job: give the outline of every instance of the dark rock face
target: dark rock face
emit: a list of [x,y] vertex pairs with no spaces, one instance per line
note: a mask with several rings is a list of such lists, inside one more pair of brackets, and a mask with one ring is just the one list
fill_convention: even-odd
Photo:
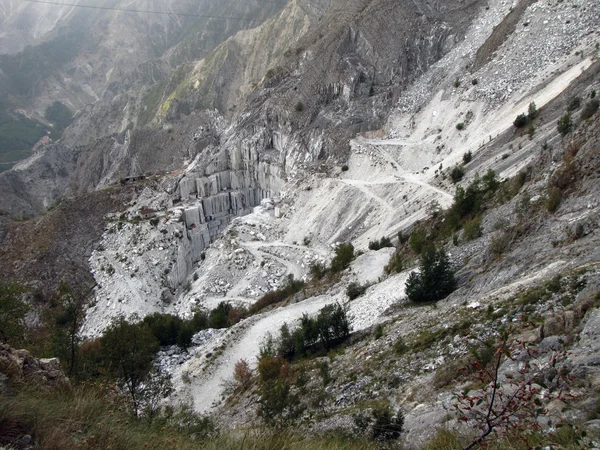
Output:
[[1,235],[0,273],[15,282],[25,284],[46,293],[54,292],[61,280],[73,286],[88,287],[94,282],[89,272],[88,260],[95,246],[100,239],[105,227],[105,215],[124,209],[126,204],[134,198],[141,186],[137,185],[118,186],[67,199],[40,218],[23,222],[16,222],[5,220]]

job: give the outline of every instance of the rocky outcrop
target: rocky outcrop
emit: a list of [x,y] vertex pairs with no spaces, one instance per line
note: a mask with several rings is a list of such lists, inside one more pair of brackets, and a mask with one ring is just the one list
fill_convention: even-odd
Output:
[[62,371],[59,362],[57,358],[45,359],[39,359],[32,357],[28,351],[24,350],[16,350],[5,344],[0,344],[0,393],[6,392],[14,384],[24,382],[28,384],[36,384],[45,388],[64,388],[69,386],[69,381]]
[[204,165],[204,170],[193,170],[180,179],[178,187],[180,200],[185,205],[182,215],[186,230],[186,234],[178,249],[177,262],[169,276],[171,288],[175,289],[188,277],[194,264],[200,260],[203,251],[216,240],[234,218],[248,214],[266,198],[278,196],[283,184],[278,167],[268,162],[262,161],[259,153],[255,147],[244,152],[238,149],[222,152],[216,160]]

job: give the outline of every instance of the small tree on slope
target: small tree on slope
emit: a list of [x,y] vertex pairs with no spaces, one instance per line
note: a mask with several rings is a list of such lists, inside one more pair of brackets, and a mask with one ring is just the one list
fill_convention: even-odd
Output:
[[456,281],[447,256],[443,249],[436,249],[434,245],[426,248],[421,259],[421,264],[418,273],[414,272],[410,274],[405,286],[407,296],[411,301],[420,302],[437,301],[442,299],[449,295],[456,287]]

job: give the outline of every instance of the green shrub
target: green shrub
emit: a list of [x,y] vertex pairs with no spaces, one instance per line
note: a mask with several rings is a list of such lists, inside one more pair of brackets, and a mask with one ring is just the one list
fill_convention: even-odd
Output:
[[69,109],[65,105],[59,101],[54,101],[52,105],[46,108],[44,117],[53,124],[52,136],[55,140],[61,136],[63,130],[71,123],[73,119],[73,115]]
[[559,133],[563,136],[571,132],[573,128],[573,124],[570,113],[567,112],[567,113],[560,118],[557,123],[557,129]]
[[573,98],[572,99],[569,104],[567,110],[571,112],[572,111],[574,111],[580,107],[581,103],[581,99],[577,96]]
[[460,131],[464,129],[465,127],[465,126],[464,122],[461,122],[456,124],[456,129]]
[[463,238],[466,241],[470,241],[480,237],[482,235],[481,222],[480,218],[476,217],[466,223],[464,227]]
[[465,189],[459,186],[456,190],[453,204],[447,212],[445,219],[447,229],[452,230],[459,230],[465,218],[475,217],[480,212],[482,204],[486,196],[490,196],[498,187],[498,183],[495,177],[495,172],[490,170],[484,177],[485,181],[476,176],[469,186]]
[[488,170],[481,180],[483,185],[483,191],[486,193],[493,194],[498,188],[500,183],[497,179],[497,174],[492,169],[488,169]]
[[396,273],[400,273],[404,268],[402,256],[399,252],[395,252],[390,258],[388,263],[384,269],[387,274]]
[[140,324],[130,323],[122,317],[118,317],[105,331],[101,339],[102,354],[106,367],[110,368],[114,376],[122,381],[133,411],[136,417],[141,405],[144,384],[153,366],[154,357],[159,348],[159,343],[153,335],[150,327],[146,324]]
[[421,254],[426,244],[426,234],[425,230],[419,228],[415,228],[411,233],[409,240],[409,245],[412,250],[417,254]]
[[16,347],[21,346],[25,340],[25,316],[29,309],[28,305],[23,301],[22,297],[24,292],[23,288],[14,284],[6,283],[2,281],[0,284],[0,338],[3,343]]
[[529,121],[532,121],[538,116],[539,112],[535,103],[536,102],[531,102],[529,105],[528,109],[528,113],[527,117]]
[[399,231],[398,234],[398,240],[400,245],[404,245],[408,240],[410,238],[406,234],[401,231]]
[[332,381],[332,378],[331,378],[329,365],[327,361],[321,361],[317,364],[323,383],[323,385],[326,386]]
[[351,282],[347,287],[346,292],[347,297],[348,296],[349,300],[353,300],[363,295],[366,291],[368,287],[368,285],[367,284],[363,285],[360,284],[355,282]]
[[327,269],[325,265],[321,263],[317,262],[314,263],[310,265],[309,271],[313,279],[318,280],[322,279],[326,274],[327,273]]
[[212,310],[211,311],[208,318],[209,326],[211,328],[219,329],[226,328],[230,325],[228,320],[230,311],[232,309],[232,305],[227,302],[220,302],[217,307]]
[[295,106],[295,111],[298,112],[302,112],[304,109],[304,105],[302,101],[298,101]]
[[472,161],[472,153],[473,152],[469,151],[465,153],[464,153],[462,158],[465,165]]
[[406,353],[409,349],[407,345],[402,337],[399,337],[395,344],[394,345],[394,352],[399,356],[401,356]]
[[599,108],[600,106],[600,101],[597,99],[592,99],[586,103],[581,113],[581,118],[582,120],[586,120],[593,116]]
[[[345,340],[350,335],[350,324],[345,310],[337,303],[322,308],[318,313],[316,317],[312,318],[307,315],[303,315],[300,321],[300,326],[291,331],[286,323],[281,328],[277,343],[265,344],[265,351],[260,351],[266,355],[276,353],[284,357],[291,359],[304,356],[309,352],[323,351],[329,350]],[[276,346],[276,352],[273,350]],[[271,350],[267,349],[269,346]]]
[[387,248],[394,247],[394,246],[390,238],[384,236],[378,241],[370,241],[367,247],[371,250],[378,250],[382,248]]
[[280,376],[283,368],[286,366],[287,362],[284,358],[275,356],[264,356],[259,359],[258,363],[258,367],[259,379],[261,383],[266,383],[278,379]]
[[464,169],[462,166],[456,165],[452,170],[450,174],[451,179],[453,183],[456,183],[462,180],[464,176]]
[[513,125],[517,128],[522,128],[526,126],[529,122],[529,120],[526,114],[524,113],[520,113],[516,118],[513,123]]
[[510,244],[510,234],[508,230],[507,230],[492,238],[489,248],[492,253],[495,257],[498,257],[505,252],[509,248]]
[[297,418],[302,411],[301,404],[297,396],[291,392],[288,380],[275,380],[264,384],[260,388],[259,415],[268,424],[282,426]]
[[562,198],[562,191],[555,187],[549,187],[546,202],[547,210],[551,213],[555,213],[558,208],[561,202]]
[[331,269],[332,273],[338,273],[348,268],[350,264],[355,257],[353,245],[350,243],[338,245],[335,251],[336,254],[331,263]]
[[376,441],[384,441],[395,440],[399,438],[403,430],[404,422],[404,417],[401,410],[397,411],[396,415],[393,415],[392,409],[388,406],[383,408],[375,408],[372,412],[373,421],[372,426],[372,438]]
[[349,166],[348,165],[344,165],[341,167],[341,171],[344,172],[345,172],[349,170]]
[[456,287],[456,281],[447,256],[443,249],[437,249],[433,246],[429,246],[423,253],[418,273],[414,271],[410,274],[405,286],[407,296],[411,301],[420,302],[437,301],[443,299],[453,291]]
[[168,314],[154,313],[154,314],[147,316],[143,319],[143,323],[147,324],[155,338],[158,340],[161,346],[168,346],[177,344],[178,335],[182,326],[183,320],[178,317]]
[[178,332],[177,337],[176,344],[183,349],[188,349],[192,342],[192,338],[197,330],[193,327],[192,323],[188,322],[184,322],[180,328]]
[[380,339],[383,335],[383,328],[381,324],[378,324],[376,328],[374,334],[374,339],[376,340]]

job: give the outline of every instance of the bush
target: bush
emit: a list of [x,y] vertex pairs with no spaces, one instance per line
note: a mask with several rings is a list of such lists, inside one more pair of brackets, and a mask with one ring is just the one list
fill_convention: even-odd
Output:
[[65,105],[59,101],[54,101],[52,105],[46,108],[44,116],[47,120],[53,124],[52,137],[54,139],[58,139],[61,135],[63,130],[71,123],[73,119],[73,115],[69,109]]
[[426,234],[425,230],[419,228],[415,228],[411,233],[409,240],[409,245],[412,250],[417,254],[421,254],[421,253],[425,246],[426,242]]
[[493,194],[498,189],[499,185],[497,178],[497,174],[492,169],[488,169],[487,173],[482,177],[483,191],[486,193]]
[[278,379],[282,371],[282,368],[286,366],[287,362],[284,358],[276,356],[264,356],[259,359],[258,366],[259,378],[262,384]]
[[313,279],[319,280],[323,278],[326,274],[327,273],[327,269],[324,264],[322,264],[317,262],[310,265],[309,271]]
[[404,417],[400,409],[395,416],[394,416],[390,407],[388,406],[383,408],[375,408],[372,412],[373,421],[372,426],[372,439],[378,441],[386,441],[398,439],[403,431],[404,421]]
[[522,128],[528,124],[529,120],[525,113],[520,113],[516,118],[513,123],[513,125],[517,128]]
[[456,183],[462,180],[464,176],[464,170],[462,166],[456,165],[452,170],[450,174],[451,179],[453,183]]
[[456,129],[460,131],[464,129],[465,127],[465,126],[464,122],[461,122],[456,124]]
[[24,289],[17,285],[0,282],[0,337],[1,341],[14,347],[22,345],[25,339],[25,316],[29,309],[27,305],[22,299]]
[[571,132],[573,128],[573,124],[570,113],[567,113],[564,115],[558,120],[557,125],[557,129],[559,133],[563,136]]
[[570,101],[570,102],[567,109],[569,111],[574,111],[580,107],[581,103],[581,99],[577,96]]
[[348,268],[350,264],[355,257],[353,245],[350,243],[338,245],[335,251],[336,254],[331,263],[331,269],[332,273],[338,273]]
[[344,172],[345,172],[349,170],[349,166],[348,165],[344,165],[341,167],[341,171]]
[[376,328],[374,334],[374,339],[377,340],[383,337],[383,327],[380,323]]
[[528,113],[527,117],[529,121],[532,121],[538,116],[539,112],[535,103],[536,102],[531,102],[529,105],[528,109]]
[[391,256],[389,261],[387,265],[386,265],[384,269],[387,274],[396,273],[400,273],[404,269],[402,256],[398,251]]
[[473,152],[469,151],[465,153],[464,153],[462,158],[465,165],[472,161],[472,153]]
[[548,196],[546,202],[547,210],[551,213],[555,213],[558,208],[561,202],[562,198],[562,191],[555,187],[550,187],[548,190]]
[[360,284],[355,282],[351,282],[347,287],[346,292],[347,297],[348,296],[349,300],[353,300],[363,295],[366,291],[368,287],[368,285],[367,284],[363,285]]
[[113,322],[104,333],[101,339],[102,354],[106,366],[113,372],[114,376],[120,379],[131,403],[132,409],[136,417],[140,409],[144,384],[153,365],[154,357],[159,348],[159,343],[153,335],[150,327],[146,324],[140,325],[128,322],[121,316]]
[[394,247],[394,246],[390,238],[384,236],[378,241],[370,241],[368,245],[369,250],[374,250],[376,251],[382,248],[387,248]]
[[302,101],[298,101],[295,106],[295,111],[298,112],[302,112],[304,109],[304,105]]
[[418,273],[414,271],[410,274],[405,286],[407,296],[411,301],[420,302],[437,301],[443,299],[453,291],[456,287],[456,281],[447,256],[445,251],[442,249],[437,250],[434,246],[430,246],[424,251]]
[[220,302],[217,307],[212,310],[209,314],[208,319],[209,327],[217,329],[227,328],[229,325],[228,319],[229,317],[229,313],[232,308],[231,304],[227,302]]
[[495,257],[499,257],[502,254],[509,248],[511,239],[510,240],[510,235],[509,231],[505,231],[500,234],[493,237],[490,243],[489,249]]
[[176,345],[178,336],[183,321],[178,317],[172,315],[157,313],[154,314],[147,316],[143,319],[143,323],[148,325],[154,336],[159,342],[161,346]]
[[465,241],[470,241],[474,239],[478,238],[482,235],[481,222],[479,216],[467,222],[464,227],[463,237]]
[[[300,321],[300,326],[291,331],[286,323],[281,327],[277,347],[277,354],[291,359],[295,357],[305,356],[310,351],[329,350],[346,339],[350,333],[350,327],[346,312],[338,303],[323,307],[314,319],[305,314]],[[264,354],[267,355],[275,353],[274,349],[275,345],[272,341],[271,343],[265,346]]]
[[176,342],[179,347],[185,350],[189,348],[192,342],[192,339],[196,331],[200,331],[194,328],[192,322],[183,322],[178,332]]
[[593,116],[600,106],[600,101],[597,99],[592,99],[586,103],[581,113],[581,119],[584,120],[588,119]]
[[[286,283],[282,288],[267,292],[254,304],[250,307],[249,312],[250,314],[254,314],[269,306],[283,301],[300,291],[305,287],[306,283],[300,280],[295,280],[292,274],[289,274],[287,278]],[[325,270],[324,266],[315,263],[311,268],[311,274],[313,269],[318,271],[322,270],[324,275]]]
[[302,411],[301,404],[297,396],[291,393],[289,381],[285,380],[277,380],[263,384],[260,391],[259,410],[259,414],[267,424],[282,426],[298,417]]

